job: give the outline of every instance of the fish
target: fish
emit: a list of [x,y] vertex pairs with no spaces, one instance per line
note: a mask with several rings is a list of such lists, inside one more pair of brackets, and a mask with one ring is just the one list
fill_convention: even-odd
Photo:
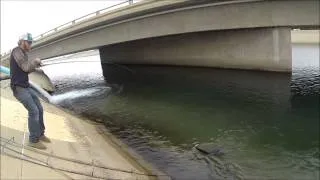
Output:
[[32,88],[42,96],[40,97],[50,103],[54,102],[53,101],[52,96],[46,91],[41,87],[35,83],[31,81],[29,81],[30,87]]
[[30,81],[31,81],[35,84],[36,84],[42,88],[43,89],[50,93],[54,92],[55,91],[55,87],[49,77],[42,71],[35,71],[29,74],[29,76]]
[[[35,71],[30,73],[29,76],[29,82],[32,82],[32,84],[36,84],[37,85],[48,92],[51,93],[55,91],[55,87],[49,77],[41,70],[37,70]],[[10,77],[10,69],[4,66],[0,66],[1,78],[2,79],[9,79]]]
[[199,144],[194,147],[199,151],[204,154],[211,154],[217,156],[221,156],[225,154],[224,150],[223,149],[223,148],[215,146],[214,144],[210,143],[206,143],[202,144]]

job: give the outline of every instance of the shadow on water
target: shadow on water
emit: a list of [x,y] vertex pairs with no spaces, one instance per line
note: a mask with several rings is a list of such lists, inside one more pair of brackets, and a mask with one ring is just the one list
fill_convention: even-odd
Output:
[[[294,105],[297,97],[291,96],[290,89],[291,75],[280,73],[254,72],[197,68],[130,66],[136,73],[130,76],[131,81],[123,82],[124,88],[120,96],[110,97],[109,102],[110,106],[106,107],[111,114],[114,109],[119,109],[121,115],[121,110],[126,111],[130,111],[130,119],[134,115],[143,122],[147,121],[150,128],[162,129],[167,136],[174,132],[173,137],[180,137],[171,139],[178,143],[197,137],[204,140],[213,135],[212,128],[217,129],[231,128],[235,129],[242,128],[248,124],[255,125],[250,129],[256,133],[258,132],[260,124],[264,129],[266,125],[283,124],[287,123],[283,122],[293,117],[290,116],[292,110],[290,105]],[[316,104],[309,104],[317,113],[317,108]],[[117,107],[118,104],[124,107]],[[314,113],[310,115],[316,117]],[[191,132],[189,128],[193,128]]]

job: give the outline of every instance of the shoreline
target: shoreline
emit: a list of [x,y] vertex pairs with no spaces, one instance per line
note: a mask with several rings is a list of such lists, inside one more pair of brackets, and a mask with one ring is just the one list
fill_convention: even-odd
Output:
[[[53,106],[75,117],[80,120],[92,125],[95,127],[95,131],[103,137],[105,141],[109,142],[112,146],[116,148],[121,154],[125,156],[127,160],[133,164],[136,164],[136,167],[140,168],[148,174],[154,174],[158,176],[160,176],[154,179],[161,180],[172,180],[169,176],[162,172],[154,166],[146,161],[145,161],[143,157],[136,153],[133,149],[128,146],[115,136],[101,123],[93,119],[92,119],[78,115],[71,111],[46,102],[42,100],[42,104],[46,103],[46,106]],[[153,179],[155,178],[150,178]]]
[[[131,174],[112,171],[106,172],[100,169],[94,170],[101,177],[127,179],[171,179],[169,176],[159,170],[151,164],[147,162],[139,155],[109,132],[109,130],[102,124],[76,114],[68,110],[46,102],[39,98],[44,108],[44,115],[46,127],[46,133],[53,141],[44,152],[52,153],[56,155],[60,155],[68,158],[72,157],[77,160],[82,160],[88,162],[93,161],[97,161],[99,165],[103,165],[117,169],[127,169]],[[1,87],[1,137],[8,139],[12,137],[20,142],[27,142],[26,138],[27,124],[27,111],[13,96],[7,80],[0,81]],[[59,175],[50,171],[56,170],[50,166],[46,168],[38,175],[30,174],[29,170],[32,166],[26,166],[23,171],[29,171],[29,175],[16,174],[15,172],[20,170],[20,163],[28,163],[25,161],[16,161],[8,156],[1,153],[1,178],[16,178],[20,179],[29,178],[33,179],[49,177],[55,177],[58,179],[63,178],[59,176],[64,173],[59,171]],[[74,168],[77,166],[64,165],[67,163],[58,162],[55,166],[62,166],[65,168],[73,168],[82,172],[86,172],[89,170],[85,167]],[[38,154],[25,151],[27,155],[33,155],[38,158]],[[79,175],[75,176],[75,174],[65,173],[66,176],[75,177],[79,177]],[[18,151],[23,152],[24,144],[22,144],[23,149]],[[73,147],[70,149],[67,147]],[[41,168],[37,166],[35,168]]]

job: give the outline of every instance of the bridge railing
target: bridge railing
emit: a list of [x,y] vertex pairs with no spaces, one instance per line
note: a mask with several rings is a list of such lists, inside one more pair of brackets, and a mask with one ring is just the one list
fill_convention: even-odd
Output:
[[[112,5],[107,7],[96,11],[85,15],[66,23],[59,26],[43,33],[35,37],[34,36],[34,41],[37,41],[52,34],[67,28],[69,28],[83,21],[99,15],[104,14],[113,10],[123,7],[131,5],[137,2],[144,1],[142,0],[126,0],[122,2],[114,5]],[[2,54],[1,53],[1,57],[11,54],[12,49],[10,49],[10,50]]]

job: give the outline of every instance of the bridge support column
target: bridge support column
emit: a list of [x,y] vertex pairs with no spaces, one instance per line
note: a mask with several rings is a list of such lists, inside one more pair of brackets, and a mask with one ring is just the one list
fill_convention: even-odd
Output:
[[278,28],[263,28],[219,31],[214,31],[184,34],[153,38],[134,41],[111,45],[100,48],[100,54],[102,62],[111,62],[119,64],[144,64],[167,65],[196,66],[226,68],[245,69],[269,71],[291,72],[292,66],[291,33],[290,28],[276,27]]

